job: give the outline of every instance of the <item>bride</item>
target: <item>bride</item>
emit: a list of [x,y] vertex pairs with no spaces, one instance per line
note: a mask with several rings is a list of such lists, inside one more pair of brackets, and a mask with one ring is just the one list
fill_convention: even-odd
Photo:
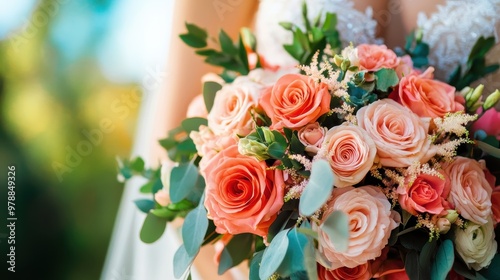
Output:
[[[184,32],[184,21],[208,28],[209,34],[215,34],[221,27],[235,38],[240,27],[254,25],[258,41],[258,51],[270,64],[292,65],[296,62],[280,47],[291,40],[291,35],[277,24],[282,21],[301,22],[301,0],[261,0],[259,4],[255,1],[230,0],[202,1],[198,0],[175,1],[172,36],[167,65],[167,78],[161,93],[148,95],[148,99],[143,104],[134,153],[142,156],[150,166],[166,159],[164,150],[157,144],[157,140],[166,137],[166,132],[180,123],[192,98],[201,92],[201,75],[218,71],[208,66],[178,39],[177,35]],[[347,1],[341,0],[307,0],[310,19],[314,18],[318,13],[327,11],[337,13],[343,44],[356,43],[385,43],[388,47],[403,46],[404,35],[419,26],[423,31],[424,39],[431,47],[430,63],[442,71],[436,73],[440,79],[446,79],[457,64],[464,64],[475,41],[481,36],[495,36],[498,42],[500,35],[500,0],[458,0],[416,1],[394,0]],[[101,280],[112,280],[173,279],[173,255],[181,242],[176,225],[169,224],[163,237],[153,245],[143,244],[139,239],[139,231],[145,215],[136,210],[132,201],[138,198],[140,182],[131,180],[126,186]],[[213,261],[213,248],[203,248],[193,267],[193,279],[245,279],[244,265],[221,276],[217,276],[217,268]],[[485,92],[490,93],[494,88],[500,88],[500,76],[497,72],[483,82],[491,87]],[[497,44],[488,58],[490,63],[500,61],[500,44]]]

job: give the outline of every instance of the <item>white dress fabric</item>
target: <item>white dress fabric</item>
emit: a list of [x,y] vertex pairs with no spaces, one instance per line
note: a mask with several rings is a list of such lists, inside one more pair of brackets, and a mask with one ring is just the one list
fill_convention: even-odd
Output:
[[[173,255],[181,243],[179,235],[169,226],[161,239],[150,245],[142,243],[138,237],[145,215],[135,208],[133,200],[140,198],[139,188],[144,181],[136,177],[126,184],[101,280],[173,280]],[[453,70],[451,66],[465,62],[475,40],[480,36],[490,36],[498,34],[500,0],[450,0],[430,17],[420,14],[417,24],[424,30],[424,40],[430,44],[432,54],[430,58],[431,64],[444,71],[438,73],[441,78],[448,75]],[[302,26],[302,0],[261,0],[255,23],[256,34],[258,41],[258,52],[262,54],[269,63],[290,66],[296,63],[281,46],[292,42],[291,32],[284,30],[278,22],[288,21]],[[351,1],[337,0],[306,0],[308,7],[308,18],[313,19],[321,12],[330,11],[338,14],[338,27],[344,47],[351,42],[355,44],[366,43],[381,43],[380,39],[375,38],[376,21],[372,17],[371,8],[363,12],[355,10]],[[147,156],[149,152],[154,122],[151,121],[160,93],[151,94],[143,101],[133,154]],[[500,62],[500,49],[497,44],[494,54],[488,58],[490,62]],[[487,83],[498,83],[500,80],[498,72],[495,77],[489,76]],[[194,268],[192,279],[201,279]],[[247,278],[240,274],[234,279]]]

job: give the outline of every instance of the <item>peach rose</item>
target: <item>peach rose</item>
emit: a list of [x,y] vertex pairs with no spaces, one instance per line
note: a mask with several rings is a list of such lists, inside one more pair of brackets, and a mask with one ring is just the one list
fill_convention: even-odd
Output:
[[435,153],[435,148],[431,147],[431,142],[428,138],[429,120],[421,119],[407,108],[390,99],[382,99],[358,110],[356,116],[360,127],[366,130],[368,134],[374,141],[377,148],[377,152],[381,165],[389,167],[407,167],[416,161],[427,162]]
[[439,214],[445,210],[446,200],[450,191],[450,185],[446,178],[439,178],[439,177],[427,174],[419,174],[412,184],[404,187],[400,186],[397,190],[399,195],[398,200],[402,208],[415,216],[421,213]]
[[187,118],[198,117],[206,118],[208,114],[204,101],[203,95],[199,94],[190,102],[186,115]]
[[500,112],[496,111],[496,108],[492,108],[488,110],[472,125],[472,127],[471,131],[474,132],[478,130],[482,130],[484,131],[489,135],[495,136],[499,141],[500,139],[500,125],[493,125],[500,123]]
[[380,45],[362,44],[357,47],[358,53],[359,62],[360,70],[375,71],[379,70],[383,68],[396,68],[399,64],[399,60],[396,54],[392,50],[388,49],[385,45]]
[[319,117],[329,111],[331,96],[327,85],[323,83],[317,83],[310,77],[298,74],[287,74],[280,78],[273,87],[266,89],[260,101],[260,103],[266,114],[271,118],[272,124],[271,129],[280,130],[284,127],[295,129],[300,128],[310,123],[314,123]]
[[404,77],[410,75],[418,75],[419,73],[418,71],[413,68],[413,62],[410,56],[409,55],[405,55],[401,57],[400,58],[399,65],[397,66],[395,70],[397,75],[400,80]]
[[421,117],[432,117],[430,118],[442,117],[449,112],[464,111],[464,106],[455,100],[455,88],[447,84],[432,78],[432,73],[435,68],[429,67],[425,72],[419,75],[408,75],[403,77],[400,81],[398,89],[397,101],[406,107],[411,109],[415,113]]
[[305,146],[305,151],[311,154],[316,154],[319,150],[326,134],[327,130],[325,127],[321,127],[316,121],[315,123],[309,124],[305,126],[298,131],[298,138],[301,143]]
[[238,146],[235,144],[225,149],[214,156],[206,166],[205,171],[206,186],[205,193],[206,197],[204,205],[207,209],[209,218],[213,220],[217,232],[221,234],[231,234],[250,233],[265,237],[269,227],[275,219],[277,214],[284,202],[284,181],[282,171],[278,170],[270,170],[264,161],[259,161],[252,157],[244,156],[238,152]]
[[372,186],[357,187],[359,188],[348,187],[339,189],[337,187],[333,192],[333,198],[328,204],[327,209],[323,215],[321,223],[335,210],[343,211],[349,218],[350,233],[348,248],[345,252],[340,252],[336,250],[330,241],[328,235],[318,227],[319,252],[332,264],[332,269],[336,269],[344,266],[351,268],[361,265],[380,256],[384,248],[387,244],[392,230],[398,226],[396,220],[400,219],[398,214],[391,210],[391,204],[383,193],[379,188]]
[[318,153],[318,157],[326,158],[330,164],[331,168],[335,175],[335,187],[341,187],[351,186],[360,182],[365,176],[373,165],[377,153],[377,149],[375,144],[366,131],[355,125],[342,125],[331,128],[326,134],[321,149]]
[[444,169],[448,176],[451,184],[451,190],[448,200],[455,205],[457,212],[465,218],[473,222],[481,225],[487,222],[488,217],[491,215],[491,200],[492,188],[485,176],[484,168],[478,161],[463,157],[456,157],[454,161],[446,165]]
[[231,134],[236,134],[244,136],[248,135],[253,129],[255,125],[250,112],[256,107],[263,86],[252,82],[227,84],[220,90],[217,93],[214,100],[214,104],[207,118],[208,120],[208,125],[216,135]]
[[499,223],[500,221],[500,185],[494,188],[492,193],[491,200],[492,205],[493,221],[495,225]]
[[330,270],[318,264],[318,279],[321,280],[368,280],[372,277],[370,265],[367,261],[367,263],[357,266],[353,268],[343,267],[338,268],[334,270]]

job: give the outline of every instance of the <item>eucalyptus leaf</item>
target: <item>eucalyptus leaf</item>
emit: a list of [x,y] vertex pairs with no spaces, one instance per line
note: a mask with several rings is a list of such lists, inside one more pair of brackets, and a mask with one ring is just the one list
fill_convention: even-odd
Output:
[[320,226],[322,230],[328,235],[330,241],[333,245],[335,249],[340,252],[344,252],[348,249],[349,237],[349,218],[344,212],[336,210],[337,211],[332,212]]
[[139,173],[143,171],[145,166],[144,160],[140,157],[136,157],[135,159],[131,161],[130,166],[131,169],[136,172]]
[[218,269],[218,274],[221,275],[233,266],[233,261],[231,256],[229,252],[226,248],[224,248],[221,253],[220,258]]
[[260,251],[256,253],[255,253],[250,263],[249,280],[260,280],[259,274],[260,266],[264,251]]
[[310,216],[316,212],[328,199],[333,189],[334,176],[329,163],[325,160],[320,159],[313,162],[312,166],[311,175],[307,184],[303,191],[301,196],[299,205],[299,209],[302,214],[306,216]]
[[432,242],[427,242],[422,249],[419,256],[419,261],[420,277],[426,279],[430,279],[430,274],[435,252],[436,252],[437,245],[437,241],[433,240]]
[[147,213],[152,209],[154,208],[155,204],[155,203],[153,200],[149,199],[138,199],[133,201],[139,210],[145,213]]
[[[254,239],[252,234],[239,234],[234,236],[225,247],[224,251],[228,253],[221,255],[221,264],[218,269],[218,274],[222,274],[232,267],[238,265],[244,260],[250,258],[250,254],[252,247]],[[224,265],[222,265],[223,259],[224,261]]]
[[453,242],[449,239],[445,239],[440,246],[437,251],[436,258],[431,270],[431,279],[440,280],[445,280],[447,276],[453,265],[455,257],[454,254],[454,249]]
[[[208,228],[208,224],[207,212],[202,202],[200,202],[198,206],[186,215],[182,228],[182,238],[184,242],[185,249],[189,256],[193,256],[197,254],[203,242],[206,233]],[[202,200],[203,202],[203,195]]]
[[377,89],[382,91],[387,92],[389,88],[395,86],[399,83],[399,79],[395,71],[392,69],[383,68],[375,72],[376,80],[376,87]]
[[189,270],[194,260],[194,256],[189,256],[183,244],[178,249],[174,255],[174,261],[173,259],[174,267],[174,274],[175,278],[179,279],[180,278]]
[[418,252],[414,250],[410,250],[406,255],[405,260],[405,269],[408,276],[409,276],[410,280],[416,280],[425,279],[420,277],[419,260],[419,256]]
[[191,162],[186,163],[182,163],[178,166],[174,167],[171,172],[170,181],[170,195],[171,201],[175,203],[179,202],[185,198],[192,190],[195,186],[198,176],[198,170],[196,166]]
[[192,117],[194,118],[188,118],[183,120],[181,123],[182,128],[184,129],[186,133],[190,133],[192,131],[198,131],[200,125],[208,125],[208,122],[206,118],[196,117]]
[[494,157],[499,158],[500,158],[500,149],[498,148],[496,148],[484,142],[480,141],[476,141],[478,147],[486,153]]
[[294,228],[289,231],[287,235],[289,243],[285,257],[276,272],[283,277],[287,277],[291,276],[296,273],[306,270],[305,264],[304,249],[308,241],[307,236],[297,231],[297,228]]
[[304,250],[304,263],[309,280],[317,280],[318,278],[317,267],[316,254],[314,245],[314,241],[310,238],[309,238]]
[[157,216],[150,212],[147,215],[142,226],[140,233],[140,239],[145,243],[152,243],[156,241],[161,237],[165,230],[167,221],[165,218],[161,218]]
[[264,251],[259,271],[259,275],[261,279],[268,279],[273,274],[274,274],[281,264],[286,255],[287,249],[289,245],[289,241],[287,236],[288,230],[283,230],[276,235],[268,247]]

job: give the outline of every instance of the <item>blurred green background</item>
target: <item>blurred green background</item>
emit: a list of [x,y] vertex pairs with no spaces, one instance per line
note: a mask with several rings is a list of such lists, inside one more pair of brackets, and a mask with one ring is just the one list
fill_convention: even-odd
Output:
[[5,224],[7,213],[7,166],[16,165],[16,274],[10,273],[0,279],[98,279],[100,274],[109,242],[123,187],[116,179],[116,156],[129,157],[132,146],[140,104],[136,94],[144,92],[142,83],[151,72],[163,67],[169,19],[165,16],[169,1],[107,0],[20,0],[1,3],[0,8],[0,160],[1,164],[0,217],[0,252],[2,259],[2,275],[7,272],[6,256],[7,252],[7,230]]

